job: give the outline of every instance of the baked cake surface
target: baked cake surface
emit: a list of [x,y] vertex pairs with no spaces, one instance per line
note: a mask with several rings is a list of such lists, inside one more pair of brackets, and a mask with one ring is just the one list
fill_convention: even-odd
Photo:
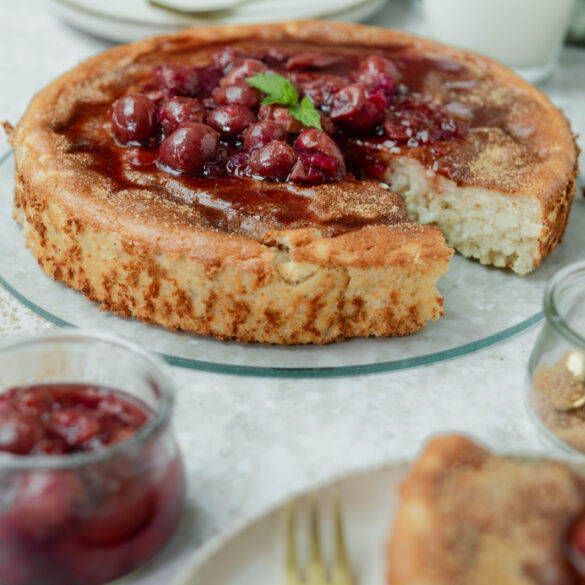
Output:
[[388,547],[388,585],[575,585],[583,582],[569,561],[569,532],[585,510],[585,485],[582,478],[563,463],[545,460],[524,460],[496,456],[462,436],[446,436],[432,439],[400,487],[400,502]]
[[[442,300],[434,285],[446,271],[451,253],[436,226],[457,250],[485,262],[527,273],[561,240],[574,191],[576,148],[567,122],[540,92],[497,64],[477,56],[397,32],[354,25],[311,21],[247,27],[199,28],[115,48],[92,59],[59,78],[35,97],[12,137],[16,163],[15,217],[22,223],[28,244],[46,272],[118,314],[217,337],[273,343],[323,343],[351,337],[410,334],[442,314]],[[125,95],[145,90],[156,67],[170,63],[205,68],[226,45],[274,64],[298,55],[341,55],[341,63],[318,68],[317,74],[352,81],[356,65],[374,53],[395,62],[404,102],[414,96],[435,115],[435,110],[466,128],[459,138],[430,140],[424,129],[404,138],[394,134],[405,127],[401,118],[383,134],[377,131],[341,133],[339,141],[353,175],[320,184],[266,181],[247,176],[200,177],[170,173],[157,162],[157,149],[118,144],[112,135],[110,117],[112,102]],[[300,92],[314,97],[315,68],[291,70]],[[397,192],[404,199],[409,216],[429,227],[412,223]],[[318,104],[323,119],[330,104]],[[385,180],[390,191],[369,178]]]

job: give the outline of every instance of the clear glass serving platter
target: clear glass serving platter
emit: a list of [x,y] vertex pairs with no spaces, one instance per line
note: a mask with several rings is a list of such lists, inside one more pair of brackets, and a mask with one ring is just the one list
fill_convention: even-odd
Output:
[[531,275],[520,277],[508,271],[487,267],[457,255],[453,257],[448,274],[440,280],[439,288],[445,299],[445,317],[409,337],[374,339],[358,339],[322,346],[271,346],[218,340],[184,332],[174,332],[99,310],[99,304],[88,301],[83,295],[51,279],[41,270],[31,252],[26,248],[20,228],[12,218],[12,202],[14,186],[12,153],[0,160],[0,283],[13,295],[36,313],[59,326],[73,326],[103,329],[123,335],[162,355],[170,364],[187,368],[230,374],[284,377],[324,377],[373,373],[404,369],[445,360],[479,350],[506,339],[528,328],[542,318],[541,305],[546,282],[558,269],[585,256],[585,200],[580,195],[576,197],[563,243]]

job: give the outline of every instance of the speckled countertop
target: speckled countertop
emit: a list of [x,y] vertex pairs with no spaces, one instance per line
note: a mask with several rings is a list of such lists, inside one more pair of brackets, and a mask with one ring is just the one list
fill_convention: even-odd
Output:
[[[172,368],[179,396],[174,425],[186,460],[189,484],[188,511],[178,535],[162,557],[128,582],[144,584],[166,582],[189,552],[227,528],[236,520],[252,516],[292,493],[332,478],[415,453],[429,434],[449,430],[468,432],[495,448],[513,447],[531,452],[543,449],[523,409],[523,385],[527,361],[538,330],[538,325],[499,344],[472,354],[429,366],[383,374],[327,379],[278,379],[230,376]],[[110,46],[108,42],[81,33],[55,19],[42,0],[0,3],[2,38],[0,42],[0,117],[16,123],[34,92],[79,61]],[[568,48],[562,53],[560,70],[542,87],[571,120],[585,151],[585,49]],[[29,311],[0,288],[0,336],[8,336],[27,329],[55,327]],[[393,0],[374,22],[412,30],[417,28],[417,14],[408,0]],[[7,145],[0,146],[0,155],[9,149]]]

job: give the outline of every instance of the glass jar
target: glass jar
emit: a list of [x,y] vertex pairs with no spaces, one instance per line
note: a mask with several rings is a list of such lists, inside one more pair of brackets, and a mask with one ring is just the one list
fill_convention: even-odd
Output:
[[[170,382],[158,360],[132,343],[101,333],[66,330],[6,344],[0,347],[0,396],[6,403],[11,392],[23,388],[36,400],[39,386],[54,399],[64,388],[78,399],[103,391],[112,405],[119,407],[120,398],[140,409],[142,423],[118,441],[88,450],[63,454],[19,454],[0,452],[0,584],[9,585],[97,585],[111,581],[136,569],[159,551],[174,531],[180,518],[184,502],[184,472],[181,456],[169,425],[175,398]],[[53,416],[40,410],[38,403],[28,403],[18,394],[17,408],[37,408],[40,417]],[[5,410],[0,409],[0,434],[11,425]]]
[[545,322],[534,347],[529,361],[527,383],[527,399],[528,409],[543,437],[565,451],[585,453],[585,262],[580,262],[566,267],[557,273],[548,284],[544,299]]

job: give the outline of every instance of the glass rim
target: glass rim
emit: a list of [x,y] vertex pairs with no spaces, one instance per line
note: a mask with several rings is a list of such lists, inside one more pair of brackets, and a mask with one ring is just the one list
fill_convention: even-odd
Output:
[[30,333],[0,341],[0,355],[16,349],[42,344],[73,341],[81,343],[98,343],[129,352],[147,364],[159,390],[159,403],[145,423],[129,438],[113,445],[107,445],[97,450],[63,455],[18,455],[6,452],[0,452],[0,469],[27,470],[52,469],[69,469],[107,460],[127,452],[150,438],[169,421],[175,401],[175,393],[170,378],[165,370],[166,366],[162,360],[133,342],[121,337],[97,330],[87,329],[65,329],[46,333]]
[[585,261],[581,261],[567,266],[556,272],[549,282],[546,288],[544,298],[544,314],[547,322],[551,324],[561,335],[580,347],[585,350],[585,337],[573,329],[567,322],[558,309],[556,301],[556,294],[563,285],[568,283],[573,278],[579,275],[585,276]]

